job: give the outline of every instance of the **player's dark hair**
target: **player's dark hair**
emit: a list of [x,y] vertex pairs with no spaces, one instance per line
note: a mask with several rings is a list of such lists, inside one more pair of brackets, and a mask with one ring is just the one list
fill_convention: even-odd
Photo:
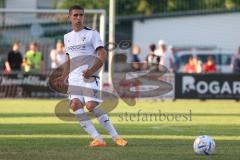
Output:
[[84,8],[82,6],[76,5],[74,5],[70,7],[69,10],[69,14],[71,14],[72,10],[83,10],[84,13]]

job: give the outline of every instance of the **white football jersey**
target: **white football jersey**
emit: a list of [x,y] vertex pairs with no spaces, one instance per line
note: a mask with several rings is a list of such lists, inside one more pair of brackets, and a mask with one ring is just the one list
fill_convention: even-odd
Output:
[[[64,43],[66,51],[66,54],[69,55],[70,59],[70,69],[71,71],[69,75],[69,80],[76,80],[83,79],[82,74],[82,72],[88,68],[92,65],[93,65],[96,59],[95,57],[97,56],[96,51],[97,48],[102,47],[104,46],[102,41],[98,32],[86,27],[80,31],[76,32],[74,30],[64,35]],[[94,74],[95,75],[98,73]]]

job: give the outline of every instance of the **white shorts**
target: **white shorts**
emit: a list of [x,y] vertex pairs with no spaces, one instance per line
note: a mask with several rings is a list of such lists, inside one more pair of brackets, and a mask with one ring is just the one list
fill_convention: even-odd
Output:
[[[68,93],[68,97],[70,101],[77,98],[78,99],[84,104],[89,101],[94,101],[100,103],[102,102],[102,100],[100,96],[100,88],[99,85],[100,85],[99,78],[91,77],[91,82],[84,82],[84,80],[75,80],[69,81]],[[97,92],[98,90],[99,92]]]

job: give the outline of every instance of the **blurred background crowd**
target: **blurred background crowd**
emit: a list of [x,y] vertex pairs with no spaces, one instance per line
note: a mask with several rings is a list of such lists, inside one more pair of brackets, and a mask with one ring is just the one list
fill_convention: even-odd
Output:
[[[131,65],[134,69],[139,70],[143,68],[148,68],[155,64],[159,67],[163,66],[167,68],[169,72],[180,73],[240,73],[240,46],[235,53],[233,52],[222,54],[219,49],[213,48],[212,49],[206,48],[200,48],[202,49],[194,48],[175,48],[171,45],[166,44],[163,40],[159,40],[157,45],[153,43],[149,45],[148,53],[145,59],[142,62],[139,57],[141,53],[141,47],[138,45],[134,45],[132,49],[132,55],[131,62],[135,64]],[[140,63],[144,62],[144,66]]]
[[[66,54],[63,42],[61,40],[57,40],[55,48],[52,49],[49,54],[49,57],[44,57],[41,51],[37,42],[31,42],[28,47],[26,53],[21,53],[20,48],[21,50],[21,42],[19,41],[13,42],[12,47],[8,53],[6,57],[5,66],[4,64],[3,71],[5,74],[15,72],[35,73],[38,74],[44,73],[47,71],[58,68],[58,67],[66,62]],[[50,59],[51,63],[50,67],[52,67],[46,69],[44,64],[44,59]]]
[[[181,48],[175,48],[171,45],[166,44],[164,40],[160,40],[157,44],[153,43],[149,45],[148,53],[141,53],[141,45],[134,44],[130,49],[131,54],[129,58],[131,59],[132,67],[136,70],[148,69],[149,67],[154,66],[160,69],[162,65],[167,68],[168,72],[181,73],[240,73],[240,46],[235,53],[228,53],[223,55],[215,48],[211,49]],[[37,42],[30,42],[27,48],[25,53],[20,52],[22,46],[20,41],[14,41],[11,48],[10,48],[8,53],[6,53],[4,65],[2,69],[5,74],[17,72],[34,73],[45,73],[62,65],[66,60],[65,50],[63,42],[61,40],[57,40],[55,47],[50,50],[50,51],[46,58],[42,53]],[[46,68],[44,61],[46,59],[50,59],[50,68]],[[140,58],[140,54],[144,54],[146,56],[143,60]]]
[[[240,26],[240,0],[152,0],[138,0],[134,1],[126,0],[116,0],[116,4],[115,11],[116,15],[115,22],[115,43],[119,44],[120,41],[125,40],[131,41],[133,45],[123,52],[128,55],[128,60],[134,63],[132,66],[137,70],[141,69],[145,69],[154,65],[160,67],[165,65],[169,72],[178,73],[235,73],[239,72],[240,65],[239,58],[240,34],[239,30]],[[106,44],[109,36],[108,27],[110,22],[108,18],[109,14],[109,1],[83,0],[77,0],[73,1],[65,0],[21,0],[20,4],[18,0],[0,0],[0,64],[1,70],[5,73],[11,73],[18,71],[29,73],[47,73],[53,69],[64,63],[65,59],[63,40],[63,35],[71,29],[67,16],[67,12],[63,12],[63,10],[74,4],[80,4],[87,9],[104,9],[100,12],[98,11],[90,13],[86,11],[86,25],[100,32]],[[105,13],[105,25],[100,21]],[[108,71],[107,64],[104,71]],[[105,26],[102,29],[100,25]],[[142,65],[138,62],[145,63]]]

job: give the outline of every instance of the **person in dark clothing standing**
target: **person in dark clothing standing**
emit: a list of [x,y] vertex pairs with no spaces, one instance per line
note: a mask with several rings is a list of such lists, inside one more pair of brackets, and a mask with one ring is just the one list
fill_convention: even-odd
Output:
[[8,52],[7,60],[5,64],[6,72],[8,73],[21,71],[22,67],[23,58],[21,53],[20,52],[20,42],[14,42],[12,46],[12,50]]

